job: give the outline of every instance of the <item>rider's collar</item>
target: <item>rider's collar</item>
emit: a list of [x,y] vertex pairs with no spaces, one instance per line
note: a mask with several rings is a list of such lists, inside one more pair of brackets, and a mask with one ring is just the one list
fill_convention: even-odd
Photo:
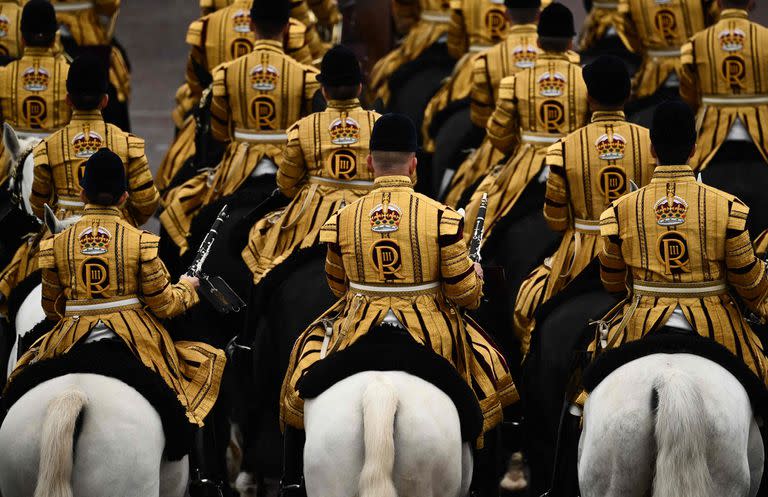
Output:
[[283,54],[283,45],[280,41],[274,40],[265,39],[255,40],[253,51],[257,51],[268,50],[277,51]]
[[608,121],[623,120],[621,121],[627,120],[623,111],[595,111],[592,115],[591,122]]
[[509,33],[534,32],[534,34],[537,30],[537,24],[522,24],[520,25],[512,25],[509,29]]
[[24,48],[23,56],[27,57],[30,56],[34,57],[35,56],[39,57],[42,56],[54,56],[53,47],[33,47],[29,46]]
[[694,173],[690,166],[686,165],[660,165],[655,168],[651,182],[663,182],[672,179],[678,182],[683,181],[695,181]]
[[538,54],[538,59],[560,59],[570,61],[569,56],[567,52],[550,52],[546,51]]
[[122,213],[119,207],[113,206],[105,206],[93,204],[86,204],[84,208],[83,216],[113,216],[122,217]]
[[336,100],[330,100],[326,103],[329,109],[347,110],[361,107],[359,99],[355,98],[354,99]]
[[747,19],[748,17],[748,11],[741,9],[724,9],[720,15],[720,19],[738,18]]
[[375,184],[375,188],[404,188],[413,189],[413,184],[411,180],[408,176],[392,175],[394,176],[383,176],[375,178],[374,182]]
[[92,121],[96,120],[103,121],[103,117],[100,110],[74,110],[72,115],[71,122],[80,121]]

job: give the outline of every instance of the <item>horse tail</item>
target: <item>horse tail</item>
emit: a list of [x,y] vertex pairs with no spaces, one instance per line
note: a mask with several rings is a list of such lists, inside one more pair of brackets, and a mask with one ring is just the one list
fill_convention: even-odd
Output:
[[395,449],[394,444],[394,422],[399,400],[395,387],[389,379],[382,375],[377,375],[364,391],[362,398],[364,442],[364,463],[359,484],[359,497],[397,497],[392,475],[394,466]]
[[691,377],[685,372],[676,369],[668,368],[660,372],[655,380],[652,392],[652,406],[655,410],[654,426],[657,451],[653,489],[653,497],[675,497],[684,496],[711,497],[713,493],[713,484],[707,461],[707,451],[708,423],[703,408],[705,404],[700,390]]
[[87,397],[82,391],[74,389],[68,389],[50,402],[42,429],[38,475],[34,497],[73,497],[71,482],[73,466],[73,451],[76,426],[79,418],[88,401]]

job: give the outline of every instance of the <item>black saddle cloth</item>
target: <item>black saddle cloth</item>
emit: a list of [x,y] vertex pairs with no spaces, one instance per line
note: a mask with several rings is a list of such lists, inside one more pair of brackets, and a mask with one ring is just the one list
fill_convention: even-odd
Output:
[[36,386],[51,379],[73,373],[97,374],[114,378],[130,386],[140,393],[156,410],[160,414],[166,441],[164,456],[169,461],[181,460],[190,450],[194,427],[188,420],[183,407],[172,390],[167,386],[160,376],[143,365],[128,349],[123,343],[117,340],[102,340],[94,343],[79,345],[63,356],[29,365],[8,387],[2,398],[2,408],[5,413],[16,401]]
[[674,354],[679,353],[693,354],[711,360],[730,372],[744,387],[750,398],[755,414],[767,419],[768,409],[768,391],[761,380],[737,357],[717,342],[697,335],[683,334],[663,328],[641,339],[625,344],[620,347],[601,353],[595,361],[584,371],[583,384],[587,391],[591,391],[604,379],[621,366],[639,358],[658,353]]
[[483,417],[477,398],[470,387],[447,360],[414,341],[411,337],[397,328],[382,326],[372,330],[355,343],[343,350],[332,354],[312,365],[298,383],[297,387],[302,398],[315,398],[338,382],[355,374],[367,371],[402,371],[420,378],[434,385],[446,394],[456,406],[460,419],[462,438],[464,442],[474,442],[482,433]]

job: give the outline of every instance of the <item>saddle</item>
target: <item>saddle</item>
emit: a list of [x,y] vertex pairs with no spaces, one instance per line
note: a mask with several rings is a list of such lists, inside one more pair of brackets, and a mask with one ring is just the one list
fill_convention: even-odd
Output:
[[39,384],[57,377],[75,373],[86,374],[96,374],[117,379],[135,389],[153,406],[160,416],[166,440],[164,458],[170,461],[178,461],[190,452],[194,427],[188,420],[184,409],[174,393],[165,383],[161,377],[142,364],[120,340],[101,340],[93,343],[80,344],[63,356],[28,365],[8,387],[2,397],[0,406],[4,412],[11,408],[17,400]]
[[620,367],[636,359],[659,353],[671,354],[684,353],[696,355],[712,361],[729,371],[745,388],[752,404],[755,414],[767,419],[768,409],[768,392],[763,383],[741,360],[716,341],[693,334],[683,334],[667,327],[661,329],[639,340],[627,343],[617,348],[602,352],[585,370],[583,376],[583,386],[589,393],[606,377]]
[[298,383],[297,388],[302,399],[315,398],[340,381],[355,374],[367,371],[402,371],[422,379],[436,386],[452,400],[458,411],[463,442],[474,442],[482,434],[483,418],[477,398],[471,388],[448,361],[415,341],[400,329],[392,326],[379,326],[348,347],[325,358],[312,365]]

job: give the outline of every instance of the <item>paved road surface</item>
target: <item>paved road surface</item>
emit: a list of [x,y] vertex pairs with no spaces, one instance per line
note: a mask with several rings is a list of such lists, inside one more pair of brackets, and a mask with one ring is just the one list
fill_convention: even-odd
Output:
[[[154,171],[164,155],[172,138],[173,125],[170,116],[176,89],[183,81],[187,49],[184,42],[186,29],[189,23],[199,15],[198,0],[125,0],[119,18],[117,36],[127,49],[133,68],[133,89],[131,105],[131,119],[134,133],[146,139],[149,159]],[[577,25],[582,22],[584,13],[580,0],[564,0],[565,4],[575,12]],[[768,6],[760,0],[756,19],[768,24]],[[156,229],[156,224],[150,224],[149,229]]]

